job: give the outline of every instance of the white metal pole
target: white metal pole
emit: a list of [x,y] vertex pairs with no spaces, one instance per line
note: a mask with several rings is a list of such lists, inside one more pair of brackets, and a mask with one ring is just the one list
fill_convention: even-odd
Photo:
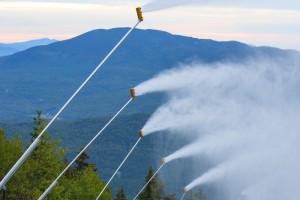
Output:
[[184,192],[181,198],[181,200],[183,200],[185,196],[186,192]]
[[60,174],[47,189],[39,198],[38,200],[41,200],[45,198],[51,190],[55,187],[58,182],[58,181],[61,177],[70,167],[77,159],[96,139],[107,127],[127,106],[133,99],[132,97],[111,119],[94,137],[77,155],[69,164]]
[[52,124],[63,111],[74,98],[94,75],[106,61],[112,54],[128,36],[138,25],[141,21],[138,21],[125,35],[110,52],[96,68],[89,76],[81,85],[69,99],[58,112],[52,119],[40,134],[30,146],[23,154],[2,180],[1,179],[0,185],[0,189],[7,184],[6,183],[8,182],[18,169],[23,163],[40,142],[42,136],[46,131]]
[[160,167],[153,175],[149,180],[139,192],[134,198],[133,200],[134,200],[141,194],[139,193],[143,193],[142,192],[151,181],[161,169],[164,165],[163,163]]
[[105,186],[100,193],[96,199],[97,200],[101,197],[102,193],[104,192],[106,188],[112,180],[122,166],[128,158],[132,152],[136,147],[142,138],[141,136],[138,140],[127,155],[117,169],[108,182],[107,182]]

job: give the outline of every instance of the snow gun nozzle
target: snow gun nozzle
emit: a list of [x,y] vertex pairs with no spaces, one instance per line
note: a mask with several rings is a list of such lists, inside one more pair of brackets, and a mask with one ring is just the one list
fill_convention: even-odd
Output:
[[144,19],[143,18],[142,11],[141,7],[137,7],[136,10],[138,19],[141,23]]
[[139,132],[140,139],[141,138],[143,137],[143,133],[141,129]]
[[135,99],[136,98],[135,89],[133,88],[132,87],[130,91],[132,99]]

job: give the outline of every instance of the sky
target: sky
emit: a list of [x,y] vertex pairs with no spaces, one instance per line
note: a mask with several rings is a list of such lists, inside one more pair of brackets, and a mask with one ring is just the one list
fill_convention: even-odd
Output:
[[[234,40],[257,46],[271,46],[286,49],[293,49],[300,50],[300,1],[296,0],[242,0],[238,1],[228,0],[190,0],[186,1],[174,0],[180,2],[190,2],[190,4],[180,3],[179,6],[167,9],[144,13],[144,17],[145,21],[138,26],[142,29],[154,29],[166,31],[175,34],[220,41],[227,41]],[[0,0],[0,43],[9,43],[41,38],[48,38],[61,40],[68,39],[94,29],[106,29],[118,27],[131,27],[137,20],[135,11],[135,7],[144,5],[150,2],[150,0],[90,0],[86,1],[80,0],[33,0],[29,1],[21,0]]]

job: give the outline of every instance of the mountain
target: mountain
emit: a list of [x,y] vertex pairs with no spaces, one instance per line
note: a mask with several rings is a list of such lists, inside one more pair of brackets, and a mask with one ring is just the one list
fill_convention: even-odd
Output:
[[6,56],[11,55],[17,52],[25,50],[35,46],[47,45],[57,41],[57,40],[50,39],[46,38],[41,38],[43,39],[32,40],[24,42],[14,43],[4,44],[6,43],[0,43],[0,56]]
[[[129,89],[146,80],[163,70],[175,67],[180,63],[201,62],[207,63],[223,61],[231,61],[242,62],[246,59],[258,56],[275,59],[299,55],[297,51],[289,51],[268,47],[253,47],[236,41],[220,42],[181,36],[155,30],[144,30],[136,29],[124,42],[74,100],[71,104],[62,114],[62,118],[73,119],[79,119],[93,117],[109,116],[116,112],[129,98]],[[128,28],[115,28],[107,30],[102,29],[94,30],[71,39],[54,43],[44,46],[37,46],[10,56],[0,57],[0,101],[1,105],[0,116],[0,121],[17,120],[25,120],[34,113],[37,108],[53,116],[72,94],[128,30]],[[124,113],[151,112],[161,103],[164,96],[154,94],[138,98],[133,102],[131,109],[126,109]]]
[[[129,89],[150,78],[161,71],[174,67],[181,63],[200,62],[208,63],[224,61],[230,61],[243,62],[246,58],[261,57],[276,59],[299,57],[299,53],[295,51],[289,51],[268,47],[253,47],[236,41],[220,42],[173,35],[169,33],[155,30],[142,30],[136,29],[112,56],[62,114],[61,118],[50,127],[50,134],[62,140],[62,145],[69,150],[68,159],[73,158],[75,153],[93,137],[119,108],[130,98]],[[28,133],[32,130],[32,117],[37,109],[43,110],[49,117],[53,116],[91,72],[128,30],[128,28],[116,28],[108,30],[95,30],[71,39],[50,44],[31,48],[13,55],[0,58],[0,127],[4,128],[11,138],[17,131],[25,140],[30,141]],[[100,177],[107,181],[127,153],[138,138],[138,132],[147,120],[154,109],[162,103],[165,97],[157,93],[136,98],[125,110],[101,135],[88,150],[92,161],[97,164]],[[183,138],[167,137],[167,134],[153,134],[143,138],[129,159],[121,169],[111,184],[115,192],[122,185],[131,198],[142,187],[149,165],[153,164],[155,169],[161,164],[159,158],[167,155],[187,143]],[[173,174],[178,172],[193,171],[190,166],[181,161],[174,161],[173,165],[166,165],[161,172],[166,181],[170,191],[180,194],[182,186],[194,179],[193,174],[185,173]],[[202,166],[197,166],[197,170],[203,170],[208,167],[204,161]]]

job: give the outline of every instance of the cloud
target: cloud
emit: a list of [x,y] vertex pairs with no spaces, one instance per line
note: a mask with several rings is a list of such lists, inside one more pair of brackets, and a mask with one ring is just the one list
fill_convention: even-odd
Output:
[[125,1],[121,0],[108,1],[104,0],[69,0],[44,0],[46,1],[40,0],[2,0],[2,2],[29,2],[46,3],[72,3],[89,4],[101,4],[118,5],[126,5],[136,3],[140,3],[140,1],[136,0]]

